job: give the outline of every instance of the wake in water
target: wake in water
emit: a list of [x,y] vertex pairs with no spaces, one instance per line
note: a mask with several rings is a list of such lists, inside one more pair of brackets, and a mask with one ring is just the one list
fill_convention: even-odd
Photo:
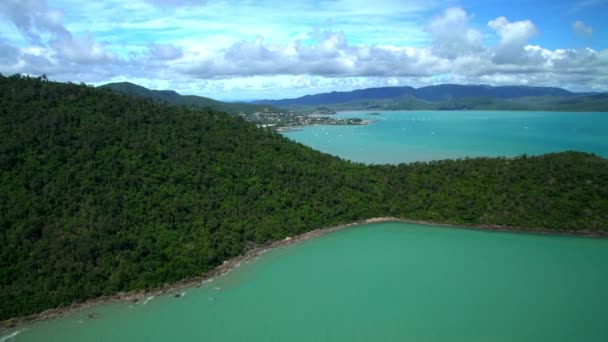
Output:
[[142,303],[142,305],[146,305],[149,302],[154,299],[155,296],[150,296],[146,298]]
[[4,336],[0,336],[0,342],[8,342],[13,341],[15,336],[17,336],[21,331],[22,330],[18,330],[8,335]]

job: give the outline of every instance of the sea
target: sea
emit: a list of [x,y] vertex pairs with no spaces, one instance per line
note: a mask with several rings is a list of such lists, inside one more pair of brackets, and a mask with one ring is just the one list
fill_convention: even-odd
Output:
[[370,164],[379,164],[390,163],[394,164],[445,159],[455,159],[471,157],[514,157],[525,154],[532,155],[573,150],[592,153],[608,158],[608,113],[600,112],[546,112],[470,111],[356,111],[354,112],[341,112],[331,117],[340,118],[357,118],[374,121],[370,124],[357,126],[323,125],[301,127],[282,133],[288,138],[319,150],[348,160]]

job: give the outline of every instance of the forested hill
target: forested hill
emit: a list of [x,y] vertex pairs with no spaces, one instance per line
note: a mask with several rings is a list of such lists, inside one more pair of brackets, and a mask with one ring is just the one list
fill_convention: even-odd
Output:
[[344,161],[293,142],[276,133],[260,129],[238,117],[215,112],[158,104],[149,99],[129,97],[100,88],[49,82],[20,76],[0,77],[0,291],[0,320],[107,294],[156,286],[200,274],[243,252],[247,245],[283,238],[317,228],[378,216],[393,216],[442,222],[605,231],[608,227],[608,161],[592,155],[574,152],[512,159],[483,158],[392,166],[368,166]]
[[276,112],[281,111],[269,105],[233,102],[235,103],[218,101],[210,98],[192,95],[182,95],[172,90],[152,90],[129,82],[108,83],[100,87],[113,90],[113,91],[129,95],[144,97],[152,99],[159,102],[165,102],[171,104],[189,106],[201,109],[208,108],[233,114],[240,113],[250,114],[256,112],[262,112],[269,111]]

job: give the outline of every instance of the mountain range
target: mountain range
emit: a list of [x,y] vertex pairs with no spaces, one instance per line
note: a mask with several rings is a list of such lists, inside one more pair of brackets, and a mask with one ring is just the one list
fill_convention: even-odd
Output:
[[375,109],[397,110],[420,109],[452,110],[459,109],[491,109],[514,110],[550,110],[585,111],[603,111],[608,110],[608,93],[577,93],[553,87],[505,86],[443,84],[418,88],[408,86],[372,88],[341,92],[334,92],[309,95],[291,99],[271,100],[258,100],[253,103],[264,104],[295,110],[319,106],[326,106],[336,110]]
[[558,111],[608,111],[608,93],[572,92],[561,88],[551,87],[464,85],[446,84],[415,88],[408,86],[371,88],[348,91],[337,91],[276,100],[257,100],[249,102],[224,102],[205,97],[193,95],[182,95],[172,90],[153,90],[128,82],[108,83],[100,86],[119,93],[152,99],[158,102],[197,108],[206,108],[234,114],[242,113],[248,116],[256,112],[307,111],[321,107],[332,110],[535,110]]

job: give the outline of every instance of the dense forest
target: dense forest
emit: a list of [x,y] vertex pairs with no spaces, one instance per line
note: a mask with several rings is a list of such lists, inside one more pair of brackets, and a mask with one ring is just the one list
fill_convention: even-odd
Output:
[[317,228],[378,216],[386,216],[470,224],[495,224],[533,228],[608,231],[608,160],[588,154],[574,152],[515,158],[481,158],[395,165],[368,166],[331,157],[225,113],[155,103],[150,99],[130,97],[107,90],[83,85],[57,83],[17,75],[0,79],[0,320],[103,295],[155,286],[201,274],[244,251],[251,244],[290,236]]

